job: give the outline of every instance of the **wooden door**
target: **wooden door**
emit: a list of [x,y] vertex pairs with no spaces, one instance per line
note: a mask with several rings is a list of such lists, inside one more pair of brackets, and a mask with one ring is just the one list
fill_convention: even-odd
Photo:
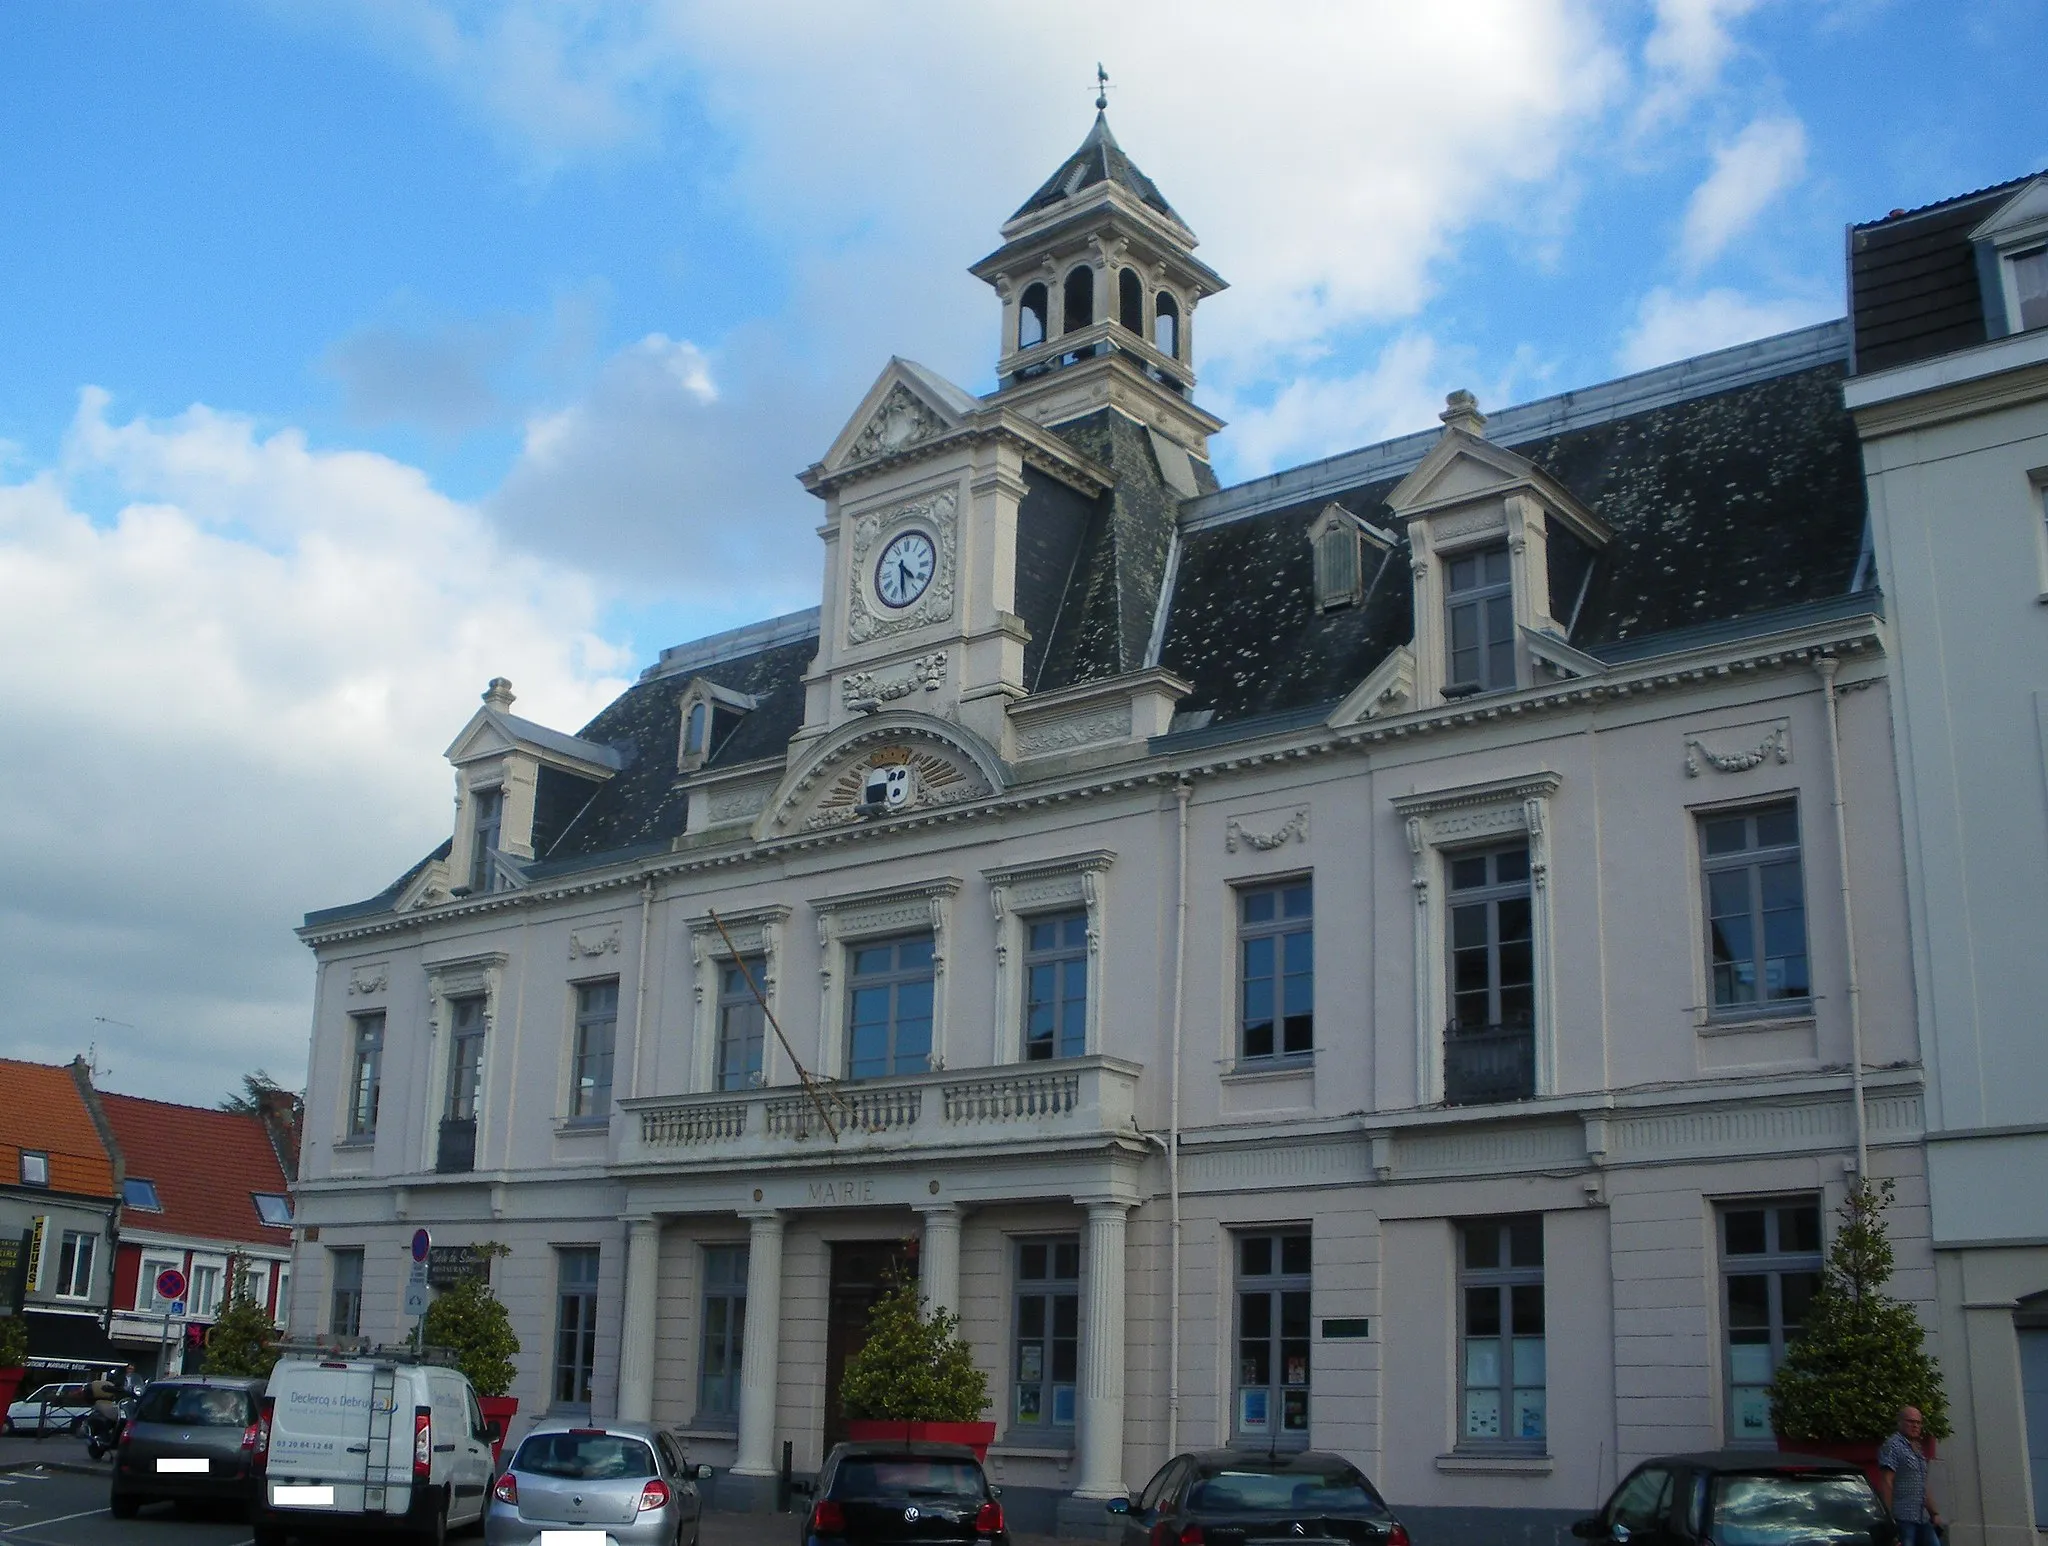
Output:
[[886,1290],[886,1279],[899,1272],[916,1273],[916,1256],[908,1240],[831,1241],[831,1269],[828,1304],[824,1441],[825,1451],[848,1437],[839,1399],[841,1377],[847,1359],[865,1344],[869,1313]]

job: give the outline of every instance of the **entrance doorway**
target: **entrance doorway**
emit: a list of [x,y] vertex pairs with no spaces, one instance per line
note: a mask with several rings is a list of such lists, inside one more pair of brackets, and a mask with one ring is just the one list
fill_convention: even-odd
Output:
[[826,1451],[848,1437],[840,1406],[840,1387],[845,1361],[865,1344],[870,1311],[886,1291],[888,1279],[904,1271],[915,1277],[917,1260],[910,1241],[898,1240],[832,1241],[827,1334],[824,1439]]

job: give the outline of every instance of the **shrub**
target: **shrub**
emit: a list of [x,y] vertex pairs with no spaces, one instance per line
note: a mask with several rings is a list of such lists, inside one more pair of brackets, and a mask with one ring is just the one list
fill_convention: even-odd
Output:
[[17,1368],[25,1364],[28,1354],[28,1329],[24,1319],[16,1315],[0,1316],[0,1367]]
[[[422,1321],[422,1340],[426,1346],[449,1348],[456,1356],[457,1365],[482,1396],[497,1397],[507,1393],[517,1373],[513,1358],[522,1349],[504,1306],[495,1296],[485,1275],[466,1277],[437,1296]],[[510,1254],[505,1247],[486,1247],[487,1254],[494,1256]]]
[[842,1410],[846,1418],[949,1422],[977,1422],[989,1404],[986,1374],[974,1364],[970,1346],[958,1336],[959,1317],[942,1308],[926,1316],[915,1279],[899,1275],[870,1314],[867,1343],[845,1365],[841,1383]]
[[229,1275],[232,1286],[229,1301],[216,1320],[208,1338],[201,1372],[210,1375],[245,1377],[267,1377],[278,1359],[275,1343],[276,1331],[267,1313],[250,1292],[247,1276],[238,1262],[231,1262]]
[[1772,1421],[1778,1436],[1793,1441],[1859,1442],[1880,1440],[1894,1431],[1897,1409],[1910,1404],[1922,1411],[1925,1434],[1938,1438],[1951,1433],[1939,1364],[1924,1344],[1925,1334],[1912,1307],[1882,1292],[1893,1273],[1894,1254],[1882,1217],[1895,1191],[1890,1180],[1874,1185],[1865,1180],[1854,1187],[1837,1215],[1841,1223],[1825,1264],[1822,1287],[1809,1305],[1801,1334],[1788,1349],[1771,1387]]

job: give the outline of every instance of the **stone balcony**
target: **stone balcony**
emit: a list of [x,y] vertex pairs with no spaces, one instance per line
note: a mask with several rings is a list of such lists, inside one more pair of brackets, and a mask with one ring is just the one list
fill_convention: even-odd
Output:
[[820,1162],[852,1156],[879,1158],[999,1148],[1083,1146],[1136,1132],[1135,1099],[1141,1064],[1099,1055],[1055,1061],[937,1072],[848,1083],[814,1080],[810,1093],[796,1085],[741,1091],[636,1098],[620,1102],[617,1162],[620,1166],[689,1169],[782,1162]]

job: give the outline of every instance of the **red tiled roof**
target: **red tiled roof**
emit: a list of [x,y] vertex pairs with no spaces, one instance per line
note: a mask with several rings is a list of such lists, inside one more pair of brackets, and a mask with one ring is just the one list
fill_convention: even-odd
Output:
[[223,1241],[289,1246],[290,1229],[262,1224],[251,1196],[254,1192],[288,1195],[288,1186],[260,1117],[101,1092],[100,1100],[124,1157],[126,1177],[153,1181],[163,1212],[123,1208],[123,1227]]
[[20,1178],[20,1151],[45,1151],[49,1157],[49,1188],[54,1192],[103,1197],[113,1197],[113,1164],[69,1068],[0,1058],[0,1177],[11,1185]]

